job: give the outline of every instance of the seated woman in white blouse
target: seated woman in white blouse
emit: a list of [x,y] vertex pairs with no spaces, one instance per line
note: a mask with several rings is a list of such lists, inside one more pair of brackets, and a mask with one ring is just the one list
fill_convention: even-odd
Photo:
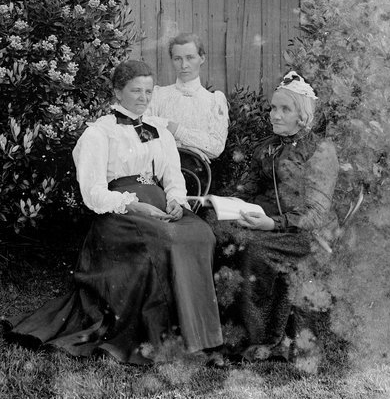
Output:
[[147,112],[165,119],[168,128],[174,136],[178,147],[188,148],[197,153],[208,162],[212,159],[218,157],[224,149],[228,131],[228,109],[225,95],[220,91],[211,92],[205,89],[201,84],[199,76],[200,69],[205,60],[205,52],[203,44],[197,35],[190,33],[182,33],[170,40],[169,47],[169,52],[173,66],[175,70],[177,79],[175,84],[168,86],[155,86],[151,102]]
[[[75,290],[67,295],[50,301],[35,313],[20,316],[6,321],[7,337],[30,346],[58,348],[76,356],[87,356],[97,353],[109,353],[121,362],[142,364],[154,362],[163,338],[178,326],[189,353],[222,345],[221,328],[211,269],[215,242],[215,238],[208,224],[187,209],[185,181],[181,173],[179,155],[172,134],[162,126],[158,117],[141,117],[149,103],[153,89],[153,78],[150,66],[138,61],[124,61],[116,68],[112,80],[117,101],[112,114],[101,117],[87,128],[78,141],[73,153],[79,183],[84,202],[96,215],[81,251],[75,277]],[[149,342],[147,354],[141,349]]]

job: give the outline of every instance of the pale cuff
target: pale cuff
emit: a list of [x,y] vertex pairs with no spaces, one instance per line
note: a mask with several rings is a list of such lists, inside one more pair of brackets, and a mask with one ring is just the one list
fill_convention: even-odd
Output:
[[122,199],[120,204],[116,206],[113,211],[114,213],[123,214],[127,213],[126,206],[127,205],[133,202],[138,202],[139,200],[136,194],[137,193],[130,193],[126,191],[122,193]]

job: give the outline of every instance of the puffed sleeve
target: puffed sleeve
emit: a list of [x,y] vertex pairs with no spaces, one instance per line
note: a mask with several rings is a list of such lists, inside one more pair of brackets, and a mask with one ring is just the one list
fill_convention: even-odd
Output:
[[275,229],[282,231],[291,227],[296,227],[306,230],[314,230],[322,227],[327,217],[331,207],[333,195],[337,179],[339,167],[338,161],[334,145],[329,141],[324,140],[318,144],[317,148],[313,155],[306,163],[305,168],[303,190],[301,194],[300,205],[296,207],[291,211],[286,213],[281,216],[274,216],[275,225]]
[[228,132],[228,109],[226,97],[222,92],[216,91],[213,95],[213,107],[209,110],[205,110],[209,115],[208,127],[207,130],[186,127],[179,123],[178,128],[174,134],[176,140],[180,142],[183,145],[191,147],[195,147],[203,151],[208,156],[211,158],[217,158],[224,150]]
[[108,190],[107,173],[107,168],[109,148],[109,139],[98,127],[89,126],[79,139],[73,151],[73,158],[75,163],[79,185],[83,200],[86,206],[96,213],[100,214],[108,212],[121,213],[126,213],[126,205],[138,200],[135,193],[126,192],[122,193]]

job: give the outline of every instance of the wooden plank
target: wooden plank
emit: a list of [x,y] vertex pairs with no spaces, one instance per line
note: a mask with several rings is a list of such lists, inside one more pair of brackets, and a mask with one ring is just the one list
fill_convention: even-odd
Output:
[[158,27],[160,15],[160,0],[149,0],[147,1],[141,1],[141,14],[140,12],[141,20],[141,28],[145,31],[146,35],[146,39],[142,41],[141,46],[141,52],[143,60],[150,65],[158,77],[158,50],[157,52],[158,44]]
[[224,0],[210,0],[209,5],[209,33],[208,37],[209,43],[209,61],[208,65],[209,75],[208,84],[211,85],[214,90],[220,90],[224,92],[226,91],[226,70],[225,51],[226,47],[225,43],[226,29],[226,23],[224,17]]
[[[131,7],[132,11],[131,15],[136,27],[140,29],[142,29],[140,25],[141,13],[140,9],[141,5],[140,4],[141,0],[129,0],[128,3]],[[131,52],[131,58],[136,60],[140,60],[141,58],[141,42],[139,42],[135,44],[134,45]]]
[[175,21],[176,9],[176,0],[161,0],[160,19],[160,29],[158,34],[159,38],[158,43],[158,68],[157,83],[161,85],[168,85],[175,82],[175,73],[172,67],[168,51],[168,46],[170,38],[174,37],[178,32],[177,22]]
[[226,70],[227,80],[226,85],[228,94],[233,91],[234,87],[240,83],[240,77],[241,61],[243,38],[243,30],[244,12],[245,0],[226,0],[225,6],[226,34]]
[[283,52],[288,48],[289,40],[295,37],[300,35],[299,26],[299,0],[283,0],[281,3],[280,30],[280,38],[282,55],[281,60],[281,68],[283,75],[286,71],[286,68],[283,56]]
[[200,73],[201,82],[204,84],[209,81],[209,72],[208,67],[209,61],[212,55],[209,54],[208,31],[209,0],[193,0],[192,7],[193,20],[192,24],[193,28],[193,32],[199,36],[203,43],[205,48],[206,56],[206,62],[202,65]]
[[193,1],[197,0],[176,0],[176,20],[179,32],[193,32],[193,16],[192,18],[193,11],[192,9],[193,5]]
[[262,82],[265,95],[270,98],[275,87],[280,81],[282,76],[281,65],[281,54],[280,31],[280,22],[281,0],[273,0],[272,3],[267,0],[262,0],[262,37],[265,38],[263,46],[262,61]]
[[242,51],[240,69],[240,77],[239,84],[244,87],[248,87],[252,90],[258,90],[259,88],[261,65],[261,53],[264,40],[262,35],[261,24],[261,3],[257,0],[246,0],[245,5],[244,15]]

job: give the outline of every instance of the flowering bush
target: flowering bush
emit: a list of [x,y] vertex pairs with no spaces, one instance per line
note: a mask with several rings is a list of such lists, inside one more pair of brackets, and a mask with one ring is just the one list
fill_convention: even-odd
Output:
[[73,2],[64,0],[31,0],[27,1],[10,2],[0,5],[0,132],[0,157],[2,165],[2,174],[0,184],[0,228],[13,227],[17,231],[26,226],[35,226],[38,220],[61,213],[78,215],[83,209],[80,205],[76,183],[71,151],[84,126],[85,121],[99,117],[106,108],[111,95],[109,76],[112,69],[119,61],[129,55],[133,43],[142,38],[131,18],[131,9],[126,0],[94,0]]

